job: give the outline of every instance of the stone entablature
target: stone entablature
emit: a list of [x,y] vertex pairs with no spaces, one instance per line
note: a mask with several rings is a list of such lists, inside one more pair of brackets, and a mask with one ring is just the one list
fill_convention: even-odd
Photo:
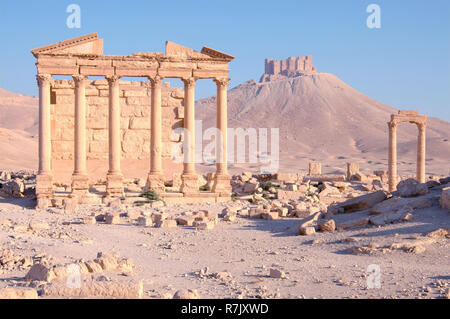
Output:
[[[31,51],[37,59],[36,66],[39,74],[101,76],[140,77],[153,77],[158,76],[168,78],[181,78],[194,77],[198,79],[216,78],[227,77],[229,72],[228,64],[234,57],[218,51],[204,47],[200,53],[169,41],[166,42],[166,54],[149,52],[135,53],[131,56],[102,55],[102,45],[98,44],[86,46],[86,41],[96,43],[102,39],[97,39],[96,33],[79,41],[74,41],[83,47],[73,47],[71,52],[69,48],[59,51],[62,45],[58,44],[36,49]],[[90,47],[94,51],[87,51]]]
[[284,60],[265,59],[265,74],[261,77],[260,82],[266,82],[281,79],[288,77],[292,77],[304,75],[310,75],[317,74],[317,70],[313,65],[312,56],[302,56],[298,57],[290,57]]
[[[150,52],[136,53],[131,56],[103,56],[103,41],[94,33],[87,35],[32,50],[32,54],[37,58],[37,80],[39,88],[39,170],[36,182],[36,191],[39,206],[44,207],[53,194],[53,176],[51,160],[55,157],[70,157],[72,140],[74,165],[71,196],[77,198],[81,202],[92,195],[89,191],[89,179],[86,161],[94,156],[100,156],[106,151],[102,146],[107,138],[109,166],[106,181],[106,198],[125,197],[121,161],[125,156],[139,157],[145,155],[144,148],[148,148],[150,159],[147,187],[164,197],[180,196],[197,200],[202,197],[215,201],[230,199],[231,187],[227,164],[227,95],[229,63],[235,57],[207,47],[198,52],[167,40],[165,53],[154,53]],[[198,177],[195,168],[195,86],[198,79],[212,79],[217,85],[217,129],[223,134],[216,139],[217,159],[214,183],[210,194],[200,194],[198,187]],[[183,171],[181,178],[180,194],[165,193],[165,181],[173,178],[164,176],[162,161],[167,155],[167,137],[168,126],[182,118],[184,127],[183,148]],[[163,78],[179,78],[184,84],[184,92],[172,91],[166,87],[162,88]],[[141,77],[146,83],[138,85],[120,82],[122,77]],[[54,82],[52,75],[67,75],[73,77],[73,82]],[[176,118],[166,116],[166,109],[173,110],[177,107]],[[105,80],[89,82],[89,76],[102,76]],[[99,142],[100,152],[95,152],[94,142]],[[107,118],[107,137],[104,131]],[[73,128],[72,134],[64,129]],[[149,135],[149,144],[144,142]],[[147,113],[149,122],[145,124]],[[106,113],[104,105],[108,105]],[[180,103],[183,99],[183,109]]]

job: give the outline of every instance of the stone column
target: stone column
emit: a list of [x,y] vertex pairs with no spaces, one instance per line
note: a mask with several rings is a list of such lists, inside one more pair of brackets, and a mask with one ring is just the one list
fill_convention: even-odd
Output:
[[322,173],[322,168],[321,163],[317,162],[310,162],[309,165],[309,174],[310,176],[315,175],[321,175]]
[[195,86],[196,80],[193,76],[189,78],[183,78],[184,86],[184,132],[184,169],[181,177],[182,179],[181,192],[187,195],[194,193],[198,193],[198,177],[195,171]]
[[44,74],[40,74],[36,77],[39,88],[39,167],[38,174],[36,178],[36,193],[38,198],[49,198],[53,196],[53,191],[52,178],[53,180],[51,165],[51,122],[50,99],[50,95],[51,75]]
[[222,196],[231,196],[231,183],[230,185],[231,178],[228,173],[227,158],[227,89],[229,82],[228,78],[214,79],[217,86],[217,127],[221,135],[216,141],[216,152],[217,156],[216,161],[216,173],[212,190],[214,193],[218,193]]
[[109,169],[107,177],[107,184],[106,195],[109,197],[119,197],[123,196],[123,177],[120,166],[121,159],[120,116],[120,89],[119,85],[120,81],[120,76],[107,76],[106,78],[109,84]]
[[155,191],[157,193],[162,193],[165,191],[163,170],[162,169],[162,130],[161,91],[161,83],[163,78],[157,76],[154,78],[149,78],[152,84],[151,113],[150,125],[151,129],[150,146],[150,171],[148,175],[147,185],[147,189]]
[[395,191],[397,183],[397,134],[396,136],[397,123],[393,122],[388,122],[389,130],[389,155],[388,159],[389,179],[388,181],[389,185],[389,191]]
[[74,168],[72,179],[72,193],[85,193],[89,190],[86,162],[86,99],[85,95],[86,87],[86,77],[82,75],[73,76],[75,84],[75,123]]
[[426,139],[426,123],[421,123],[417,124],[419,131],[417,149],[417,174],[416,178],[420,183],[424,183],[425,181],[425,161]]
[[351,163],[347,163],[347,174],[346,176],[347,180],[351,180],[352,176],[359,173],[359,163],[354,163],[355,162]]

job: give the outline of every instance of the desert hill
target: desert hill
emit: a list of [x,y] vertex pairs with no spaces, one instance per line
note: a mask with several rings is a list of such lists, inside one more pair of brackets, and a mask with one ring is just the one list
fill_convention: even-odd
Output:
[[11,169],[15,170],[26,169],[34,169],[37,167],[38,151],[37,145],[38,141],[38,99],[10,92],[0,88],[0,169]]
[[37,134],[38,130],[38,98],[31,97],[10,92],[0,88],[0,127],[13,130],[20,130],[25,131],[31,134]]
[[[334,75],[316,72],[309,57],[307,67],[298,67],[298,63],[292,58],[282,61],[275,73],[270,63],[274,60],[266,60],[266,72],[261,78],[260,82],[250,80],[230,90],[228,96],[228,107],[229,127],[254,128],[262,127],[269,128],[280,128],[280,166],[287,170],[304,167],[309,159],[329,163],[331,171],[345,165],[346,160],[360,161],[363,168],[365,163],[387,170],[388,122],[392,113],[397,113],[398,110],[365,96],[346,84]],[[449,169],[450,149],[450,123],[434,118],[428,118],[427,135],[427,158],[428,172],[447,174]],[[398,128],[398,160],[407,166],[398,167],[413,172],[415,168],[417,129],[415,125],[404,123]],[[203,127],[215,126],[216,108],[215,96],[197,101],[197,118],[204,121]],[[296,62],[296,67],[289,68],[289,60]]]

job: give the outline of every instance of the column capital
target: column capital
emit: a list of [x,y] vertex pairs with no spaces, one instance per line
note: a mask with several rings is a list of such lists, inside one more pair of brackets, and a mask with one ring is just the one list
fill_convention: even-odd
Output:
[[149,81],[150,80],[152,87],[155,86],[161,85],[161,84],[163,80],[165,78],[158,75],[154,76],[156,77],[148,77]]
[[121,77],[117,75],[112,75],[108,76],[105,76],[106,79],[110,85],[112,85],[118,83]]
[[427,123],[425,122],[418,122],[417,124],[416,122],[417,128],[418,126],[419,131],[422,131],[426,129]]
[[190,87],[194,87],[197,80],[197,78],[195,77],[190,77],[186,78],[182,78],[183,83],[184,81],[185,86]]
[[72,77],[75,83],[76,88],[77,87],[81,84],[84,84],[87,79],[87,76],[83,75],[73,75]]
[[229,81],[232,79],[226,77],[224,78],[215,78],[213,81],[218,85],[216,86],[227,87],[229,85]]
[[396,129],[398,124],[397,121],[391,121],[387,123],[389,128],[389,129],[394,130]]
[[52,80],[52,76],[48,74],[38,74],[37,76],[36,74],[36,79],[39,87],[40,87],[45,84],[51,84]]

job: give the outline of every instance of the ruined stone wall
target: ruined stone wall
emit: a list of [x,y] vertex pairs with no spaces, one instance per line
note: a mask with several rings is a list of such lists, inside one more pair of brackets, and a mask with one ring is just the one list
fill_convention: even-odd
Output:
[[[149,82],[130,82],[120,81],[121,133],[122,159],[149,159],[150,145],[150,122],[151,100],[151,88]],[[66,160],[73,159],[74,149],[74,123],[75,109],[74,82],[70,80],[55,80],[51,90],[52,146],[54,160]],[[108,159],[108,120],[109,88],[106,80],[89,81],[86,86],[87,132],[87,159]],[[182,89],[177,87],[170,87],[168,83],[164,83],[162,90],[162,126],[163,158],[170,158],[172,148],[177,141],[171,141],[171,133],[174,128],[183,127],[183,118],[184,110],[182,104],[184,95]]]

